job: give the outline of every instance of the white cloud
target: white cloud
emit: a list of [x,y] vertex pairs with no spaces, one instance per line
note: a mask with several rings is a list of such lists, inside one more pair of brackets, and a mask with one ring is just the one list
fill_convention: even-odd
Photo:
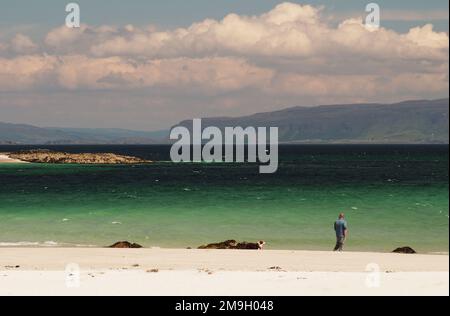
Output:
[[115,89],[122,90],[134,88],[143,88],[166,87],[174,89],[194,88],[199,92],[227,92],[240,90],[252,87],[263,87],[268,85],[273,75],[273,71],[248,64],[245,60],[219,57],[198,59],[188,58],[164,59],[154,60],[138,63],[121,57],[93,58],[82,55],[75,55],[59,57],[34,55],[32,56],[22,56],[11,59],[0,58],[0,91],[35,89],[41,87],[44,82],[51,83],[68,90],[85,89],[89,90],[108,89]]
[[49,32],[45,38],[45,42],[48,46],[53,47],[58,49],[62,49],[66,46],[69,46],[74,43],[81,38],[84,34],[88,27],[85,25],[83,25],[79,28],[69,28],[65,26],[61,26]]
[[318,9],[308,5],[303,6],[290,3],[285,3],[278,6],[271,11],[260,16],[240,16],[236,14],[230,14],[220,21],[209,19],[194,24],[187,28],[182,28],[171,31],[160,32],[156,31],[144,32],[140,30],[127,35],[114,36],[107,40],[94,43],[89,51],[96,56],[121,55],[137,55],[151,57],[205,56],[213,54],[247,56],[309,56],[315,53],[315,47],[314,42],[321,40],[317,37],[327,31],[326,26],[321,23]]
[[34,52],[37,48],[37,45],[28,37],[24,35],[19,33],[11,40],[11,46],[12,50],[16,53],[23,54],[30,53]]
[[[271,11],[260,16],[240,16],[232,13],[220,21],[208,19],[185,28],[161,32],[152,30],[146,31],[135,29],[127,34],[104,36],[92,43],[89,52],[96,56],[108,56],[115,55],[157,57],[204,56],[213,54],[254,57],[262,56],[271,57],[290,57],[297,58],[327,55],[357,54],[363,56],[382,58],[436,58],[445,59],[448,48],[448,34],[434,32],[430,26],[414,29],[406,35],[382,28],[377,32],[372,32],[365,28],[360,19],[351,19],[343,21],[337,28],[327,24],[319,9],[311,6],[288,3],[282,3]],[[430,47],[430,38],[437,38]]]
[[247,16],[231,14],[221,20],[205,19],[186,28],[161,31],[152,26],[140,27],[129,25],[124,27],[108,26],[96,27],[85,25],[78,29],[70,29],[63,26],[50,31],[40,45],[20,33],[9,42],[0,45],[0,51],[9,52],[8,57],[0,58],[0,91],[19,91],[49,88],[69,91],[86,90],[130,90],[169,89],[174,99],[185,93],[195,94],[199,97],[224,94],[235,94],[232,104],[239,104],[237,99],[250,91],[256,91],[275,103],[285,97],[340,101],[349,99],[372,100],[379,98],[400,99],[413,96],[443,95],[448,93],[448,60],[449,38],[447,33],[435,32],[430,24],[413,28],[406,34],[383,28],[371,32],[361,23],[362,19],[348,19],[335,26],[329,24],[325,11],[313,6],[284,3],[259,16]]
[[448,51],[449,45],[449,39],[448,35],[444,32],[437,33],[433,31],[433,25],[428,24],[422,27],[416,27],[411,29],[406,36],[407,39],[415,43],[420,46],[435,49],[447,49]]
[[38,49],[38,45],[33,42],[28,36],[18,33],[13,38],[8,41],[0,42],[0,53],[18,54],[20,55],[33,53]]
[[53,75],[57,61],[57,57],[49,56],[26,55],[10,59],[4,58],[0,58],[0,91],[9,91],[26,90],[40,85],[44,86],[48,83],[47,79]]

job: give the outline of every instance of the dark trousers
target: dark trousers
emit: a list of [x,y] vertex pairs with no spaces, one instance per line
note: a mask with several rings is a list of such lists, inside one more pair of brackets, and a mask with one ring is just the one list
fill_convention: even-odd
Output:
[[334,249],[334,251],[341,251],[339,252],[343,251],[344,246],[345,242],[345,237],[337,237],[337,240],[336,245]]

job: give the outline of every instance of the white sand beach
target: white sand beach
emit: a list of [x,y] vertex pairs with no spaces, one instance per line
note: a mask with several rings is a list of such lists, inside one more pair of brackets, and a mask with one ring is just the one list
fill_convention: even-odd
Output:
[[252,251],[206,250],[142,249],[105,249],[83,248],[60,249],[56,248],[0,248],[0,295],[191,295],[195,296],[216,295],[280,295],[284,296],[309,295],[449,295],[449,255],[409,255],[374,253],[343,253],[300,251]]
[[23,161],[19,160],[10,158],[7,153],[0,153],[0,163],[26,163]]

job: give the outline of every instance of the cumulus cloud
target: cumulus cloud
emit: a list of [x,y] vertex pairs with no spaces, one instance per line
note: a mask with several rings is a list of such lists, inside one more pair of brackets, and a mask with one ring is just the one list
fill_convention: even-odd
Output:
[[378,32],[371,32],[362,23],[362,19],[351,19],[343,21],[337,28],[330,26],[324,22],[320,9],[307,5],[285,3],[279,5],[269,12],[260,16],[240,16],[232,13],[220,21],[208,19],[185,28],[162,32],[135,30],[126,34],[104,37],[90,46],[89,52],[95,56],[130,55],[153,57],[203,56],[212,54],[245,56],[290,57],[304,58],[314,56],[328,55],[339,56],[345,53],[349,54],[382,58],[446,58],[445,54],[448,49],[448,34],[434,32],[431,25],[415,28],[405,35],[381,28]]
[[57,57],[49,56],[26,55],[10,59],[4,58],[0,58],[0,91],[9,91],[26,90],[35,87],[39,85],[43,86],[47,84],[49,78],[53,75],[58,58]]
[[[208,19],[195,23],[188,27],[169,30],[158,30],[155,26],[139,27],[128,25],[124,27],[83,25],[78,29],[70,29],[63,26],[51,30],[39,45],[21,33],[0,46],[0,52],[10,52],[8,56],[0,59],[0,91],[12,91],[34,90],[48,87],[70,91],[83,90],[100,90],[171,89],[171,94],[194,93],[199,96],[204,95],[236,94],[251,90],[272,99],[275,104],[281,96],[313,98],[340,101],[353,97],[359,100],[372,100],[386,97],[399,99],[432,94],[441,95],[448,93],[448,62],[449,38],[447,33],[434,31],[432,24],[415,27],[403,34],[383,27],[376,31],[365,28],[362,18],[345,20],[337,25],[331,25],[324,11],[315,6],[283,3],[266,13],[256,16],[229,14],[221,20]],[[234,98],[231,104],[240,104]]]
[[37,45],[28,37],[24,35],[19,33],[11,40],[11,46],[12,50],[16,53],[23,54],[30,53],[34,52],[37,48]]
[[8,42],[0,42],[0,53],[9,54],[17,54],[21,55],[34,53],[38,49],[38,45],[33,42],[28,36],[18,33]]
[[207,19],[187,27],[173,30],[161,31],[152,26],[141,28],[130,25],[123,27],[106,26],[96,27],[84,25],[78,29],[70,29],[63,26],[55,29],[47,34],[45,41],[48,50],[58,53],[72,53],[85,54],[97,57],[124,56],[155,58],[222,56],[284,58],[306,58],[332,55],[334,59],[347,54],[388,59],[397,58],[421,58],[446,59],[448,50],[448,34],[434,32],[432,25],[414,28],[406,35],[382,28],[376,32],[372,32],[363,25],[362,18],[345,20],[336,27],[327,24],[328,19],[320,9],[312,6],[289,3],[282,3],[270,11],[259,16],[247,16],[230,14],[221,20]]
[[105,89],[119,89],[164,87],[181,89],[186,88],[195,88],[200,92],[204,90],[223,92],[235,91],[252,87],[263,87],[268,85],[273,75],[273,70],[261,68],[248,64],[245,60],[220,57],[196,59],[190,58],[164,59],[152,60],[140,63],[120,57],[93,58],[82,55],[75,55],[59,57],[34,55],[32,56],[22,56],[12,59],[0,59],[0,91],[19,90],[38,88],[45,82],[52,83],[69,90],[84,89],[90,90]]
[[433,25],[428,24],[422,27],[416,27],[411,29],[406,36],[407,39],[416,44],[422,47],[426,47],[434,49],[449,49],[449,39],[448,35],[444,32],[437,33],[433,31]]

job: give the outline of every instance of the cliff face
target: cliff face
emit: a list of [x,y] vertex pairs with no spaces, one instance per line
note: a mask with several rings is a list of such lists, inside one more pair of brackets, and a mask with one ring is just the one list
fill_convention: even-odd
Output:
[[134,164],[149,163],[150,161],[145,160],[135,157],[112,154],[113,153],[87,153],[75,154],[60,152],[55,152],[44,150],[35,150],[31,151],[27,151],[12,153],[8,154],[10,158],[33,163],[42,163],[65,164]]

